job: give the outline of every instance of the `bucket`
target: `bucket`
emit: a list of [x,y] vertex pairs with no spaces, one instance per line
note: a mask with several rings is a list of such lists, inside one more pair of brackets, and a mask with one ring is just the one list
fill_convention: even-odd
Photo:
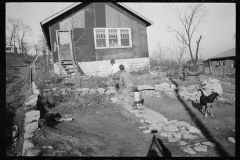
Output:
[[142,100],[142,96],[141,92],[134,92],[134,101],[137,102],[141,102]]

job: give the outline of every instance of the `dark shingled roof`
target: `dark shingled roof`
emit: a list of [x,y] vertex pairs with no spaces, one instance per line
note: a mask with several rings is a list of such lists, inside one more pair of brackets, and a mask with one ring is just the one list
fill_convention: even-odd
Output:
[[231,58],[235,58],[236,54],[235,50],[237,49],[235,48],[231,48],[233,49],[230,49],[221,53],[218,54],[208,59],[209,60],[226,59]]

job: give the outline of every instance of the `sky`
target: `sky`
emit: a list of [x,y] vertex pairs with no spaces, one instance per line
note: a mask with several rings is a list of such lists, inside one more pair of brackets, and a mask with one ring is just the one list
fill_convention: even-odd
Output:
[[[202,36],[203,37],[200,44],[200,48],[199,52],[201,56],[201,58],[206,59],[232,48],[236,46],[235,42],[236,40],[236,7],[235,3],[203,3],[208,11],[203,20],[204,21],[200,23],[198,32],[196,32],[196,37]],[[190,3],[123,3],[130,8],[137,12],[148,19],[154,23],[153,25],[147,28],[148,44],[148,48],[150,55],[157,49],[157,44],[160,43],[164,47],[170,44],[174,38],[174,33],[167,31],[167,26],[178,27],[178,16],[176,12],[175,12],[177,8],[180,9],[188,5]],[[35,44],[38,40],[41,33],[41,29],[40,22],[44,20],[52,15],[73,4],[74,3],[52,3],[54,2],[42,3],[32,2],[30,3],[6,3],[6,17],[10,17],[19,18],[24,20],[25,24],[29,25],[33,32],[33,36],[29,37],[28,41]]]

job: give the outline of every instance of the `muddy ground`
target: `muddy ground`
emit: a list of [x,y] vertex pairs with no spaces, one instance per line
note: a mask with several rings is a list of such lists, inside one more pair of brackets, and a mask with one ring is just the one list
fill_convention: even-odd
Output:
[[[42,149],[42,156],[105,156],[107,157],[112,156],[117,157],[122,156],[147,157],[145,156],[154,157],[158,156],[163,157],[222,157],[235,156],[235,144],[225,139],[230,136],[235,138],[235,101],[230,99],[236,95],[224,92],[223,97],[228,99],[229,104],[218,101],[214,102],[214,118],[209,116],[206,119],[199,110],[199,105],[179,99],[171,99],[161,92],[161,97],[157,98],[149,96],[144,98],[144,105],[164,115],[170,120],[183,120],[200,129],[206,140],[216,143],[216,148],[208,148],[207,152],[199,152],[195,155],[191,155],[182,151],[177,143],[171,143],[165,138],[160,137],[156,133],[156,140],[153,141],[153,134],[149,134],[143,133],[143,129],[138,128],[145,125],[137,118],[122,107],[112,103],[108,98],[105,107],[91,103],[87,105],[80,102],[68,102],[59,104],[49,110],[54,113],[60,113],[62,116],[69,115],[73,116],[73,121],[64,121],[53,127],[45,126],[37,131],[33,139],[35,146]],[[7,84],[7,102],[10,103],[14,101],[16,95],[24,94],[18,91],[26,82],[27,68],[22,67],[17,74],[24,78],[18,78]],[[12,155],[19,155],[21,144],[20,137],[12,149]],[[152,79],[148,81],[147,78],[144,84],[154,84],[159,83],[159,80]],[[20,108],[17,113],[17,117],[21,117],[25,110]],[[235,86],[225,86],[230,90],[235,90]],[[135,79],[144,79],[139,75],[135,75]]]

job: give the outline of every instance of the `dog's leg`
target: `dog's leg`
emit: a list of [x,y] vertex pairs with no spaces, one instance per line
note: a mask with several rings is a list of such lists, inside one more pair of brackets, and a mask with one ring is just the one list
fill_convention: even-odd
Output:
[[207,112],[208,104],[206,104],[205,107],[205,117],[207,117],[207,114],[208,110]]
[[202,110],[203,115],[204,113],[204,105],[200,105],[202,106],[201,112]]
[[210,106],[211,112],[210,110],[211,114],[211,117],[214,117],[213,112],[213,105],[212,102]]

